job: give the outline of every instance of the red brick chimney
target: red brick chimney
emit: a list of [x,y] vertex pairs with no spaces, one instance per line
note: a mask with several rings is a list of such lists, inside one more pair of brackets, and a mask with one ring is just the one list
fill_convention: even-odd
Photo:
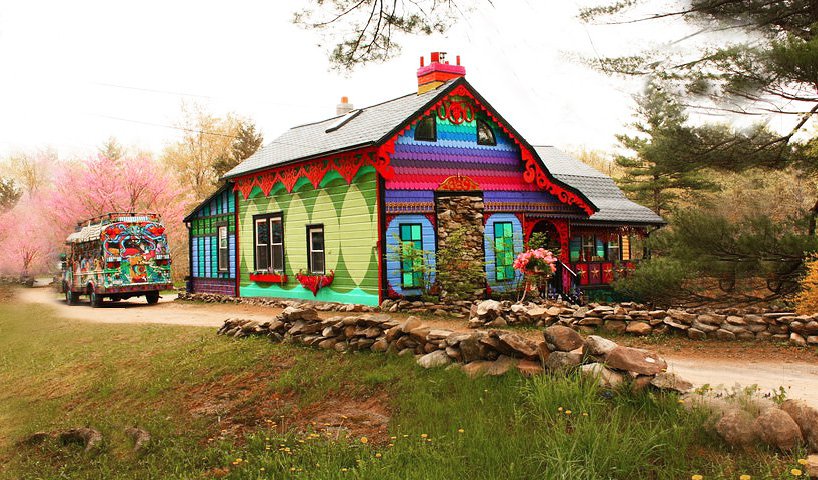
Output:
[[450,65],[445,59],[446,52],[431,52],[429,65],[425,66],[424,57],[420,57],[420,67],[417,71],[418,83],[418,94],[420,94],[435,89],[449,80],[465,76],[465,67],[460,65],[460,56],[456,56],[456,65]]

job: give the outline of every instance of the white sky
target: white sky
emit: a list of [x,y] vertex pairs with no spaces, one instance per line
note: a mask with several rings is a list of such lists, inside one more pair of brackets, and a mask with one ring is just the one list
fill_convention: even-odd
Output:
[[181,100],[197,101],[217,115],[230,111],[254,119],[268,143],[290,126],[330,117],[343,94],[356,106],[361,107],[415,91],[419,56],[438,50],[461,55],[470,82],[505,118],[533,144],[609,149],[631,116],[632,94],[640,89],[640,83],[607,77],[571,59],[579,55],[617,55],[683,36],[687,28],[684,24],[651,22],[628,28],[582,25],[576,17],[578,6],[574,1],[501,0],[492,7],[482,0],[479,9],[442,36],[402,39],[403,55],[385,64],[371,65],[345,76],[330,72],[324,47],[317,46],[320,38],[291,24],[292,11],[305,5],[299,1],[75,1],[4,0],[0,5],[0,159],[13,151],[52,146],[64,157],[91,154],[111,134],[128,146],[159,152],[181,132],[148,124],[173,125],[179,117]]

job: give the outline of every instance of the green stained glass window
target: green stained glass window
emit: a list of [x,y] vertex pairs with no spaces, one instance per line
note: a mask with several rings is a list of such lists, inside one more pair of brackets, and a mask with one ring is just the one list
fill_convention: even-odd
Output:
[[504,281],[514,279],[514,273],[513,265],[514,257],[513,228],[512,222],[496,222],[494,225],[494,247],[495,255],[496,277],[497,281]]
[[423,280],[423,257],[422,226],[419,224],[400,224],[401,258],[402,283],[404,288],[416,288],[422,286]]
[[571,239],[569,244],[570,262],[580,262],[580,256],[581,248],[582,244],[581,237],[578,236]]

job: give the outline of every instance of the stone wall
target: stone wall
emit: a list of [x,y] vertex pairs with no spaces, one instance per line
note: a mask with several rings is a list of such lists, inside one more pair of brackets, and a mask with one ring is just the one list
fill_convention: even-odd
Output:
[[625,383],[634,389],[649,388],[686,392],[693,388],[691,384],[666,371],[667,363],[653,352],[622,346],[598,336],[583,338],[571,328],[555,325],[545,329],[541,340],[535,341],[512,332],[495,330],[463,332],[431,328],[412,316],[401,323],[384,314],[367,314],[321,319],[316,310],[289,307],[269,322],[234,319],[226,321],[217,333],[231,337],[266,336],[274,341],[305,345],[340,352],[365,350],[415,356],[418,365],[427,368],[450,366],[461,368],[468,376],[485,375],[501,375],[513,369],[529,376],[549,371],[554,372],[578,369],[585,374],[597,377],[604,387],[615,387]]
[[494,327],[509,325],[531,325],[544,326],[556,324],[567,326],[584,333],[593,333],[599,331],[635,335],[672,334],[683,335],[695,340],[715,339],[722,340],[762,340],[787,341],[797,346],[818,345],[818,314],[809,315],[797,315],[791,312],[778,312],[755,309],[742,310],[736,309],[650,309],[644,305],[628,302],[612,305],[590,304],[582,307],[563,303],[531,304],[524,305],[488,300],[475,304],[470,313],[469,326],[473,328]]
[[786,341],[798,346],[818,346],[818,314],[797,316],[794,312],[769,311],[762,309],[652,309],[644,305],[628,302],[610,305],[592,303],[586,306],[578,306],[560,302],[518,304],[507,301],[484,300],[479,302],[453,301],[444,304],[409,300],[385,300],[380,308],[324,302],[314,302],[269,298],[239,298],[213,294],[190,294],[180,290],[178,299],[216,303],[237,303],[270,306],[281,308],[293,307],[342,312],[405,312],[468,319],[470,328],[495,328],[510,325],[544,326],[562,325],[587,334],[602,332],[640,336],[665,334],[686,336],[694,340],[718,339],[725,340]]
[[[453,195],[438,197],[436,205],[438,246],[437,278],[441,287],[441,297],[445,298],[451,291],[473,291],[473,299],[482,296],[485,288],[485,275],[468,275],[467,272],[476,270],[482,272],[484,268],[483,234],[484,230],[483,218],[484,204],[482,197],[473,195]],[[449,262],[444,261],[447,247],[457,249],[459,257]],[[461,228],[464,234],[457,237],[452,235]]]

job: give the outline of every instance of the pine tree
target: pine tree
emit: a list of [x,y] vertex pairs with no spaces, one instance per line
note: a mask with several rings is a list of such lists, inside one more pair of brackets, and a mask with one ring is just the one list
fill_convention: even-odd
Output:
[[694,191],[714,189],[716,185],[708,180],[702,172],[695,145],[697,144],[695,131],[685,125],[687,118],[683,108],[662,88],[650,83],[643,95],[637,97],[637,121],[630,125],[636,131],[636,135],[621,134],[616,136],[621,146],[631,151],[633,155],[618,155],[615,159],[616,164],[626,172],[619,181],[621,188],[639,202],[649,207],[659,215],[665,214],[678,197]]

